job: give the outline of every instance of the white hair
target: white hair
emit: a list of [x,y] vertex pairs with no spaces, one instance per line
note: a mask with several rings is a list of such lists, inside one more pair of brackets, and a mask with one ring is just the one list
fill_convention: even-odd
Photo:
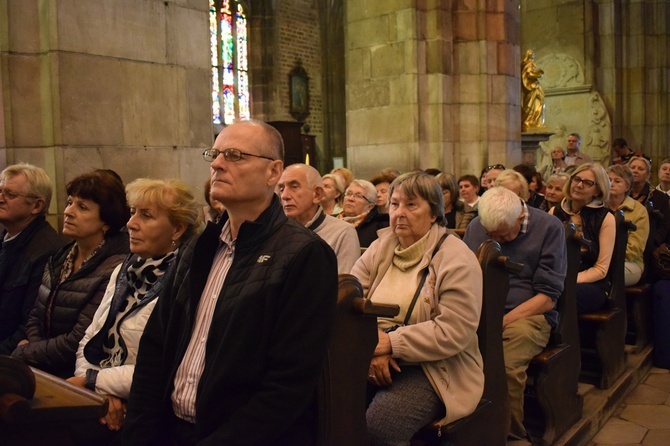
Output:
[[370,182],[366,180],[360,179],[354,179],[351,184],[355,184],[362,188],[366,190],[367,196],[367,201],[370,203],[376,203],[377,192],[376,187]]
[[501,186],[497,186],[487,190],[483,195],[478,202],[478,212],[482,226],[489,232],[497,231],[502,228],[511,228],[519,217],[522,211],[522,204],[520,198],[512,191]]

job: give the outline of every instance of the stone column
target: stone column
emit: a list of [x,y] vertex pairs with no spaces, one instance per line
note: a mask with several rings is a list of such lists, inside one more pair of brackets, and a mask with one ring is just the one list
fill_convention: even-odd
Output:
[[1,161],[2,165],[25,161],[46,168],[56,186],[51,213],[60,215],[64,207],[66,183],[75,176],[99,167],[116,170],[126,182],[142,176],[183,178],[201,197],[202,185],[208,174],[208,166],[199,154],[212,143],[209,41],[207,32],[208,0],[184,2],[179,0],[153,1],[120,0],[112,2],[83,2],[75,0],[20,0],[0,3],[0,69],[2,73],[3,121],[6,155]]
[[459,174],[476,173],[489,162],[514,164],[520,160],[519,12],[512,2],[492,2],[464,1],[380,2],[373,0],[362,0],[347,3],[346,52],[347,76],[347,131],[348,161],[358,177],[366,178],[385,167],[402,169],[435,167]]

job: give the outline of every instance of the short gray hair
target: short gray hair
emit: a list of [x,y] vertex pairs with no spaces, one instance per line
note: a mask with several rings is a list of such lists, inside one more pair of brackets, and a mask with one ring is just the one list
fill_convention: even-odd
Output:
[[288,166],[284,169],[284,173],[289,172],[293,170],[299,170],[303,172],[305,177],[306,184],[308,188],[313,189],[317,187],[323,187],[322,179],[319,172],[313,167],[309,165],[302,163],[296,163]]
[[515,223],[519,217],[522,211],[522,203],[519,197],[512,191],[501,186],[495,186],[485,192],[478,202],[478,212],[481,223],[485,230],[490,232],[498,230],[502,227],[511,228]]
[[362,188],[366,191],[367,195],[367,200],[370,205],[376,203],[377,191],[375,186],[370,182],[366,180],[360,179],[356,179],[351,182],[347,190],[351,187],[351,185],[355,184]]
[[425,172],[421,171],[419,172],[409,172],[401,175],[392,182],[388,193],[390,198],[396,189],[404,193],[407,197],[412,198],[419,197],[427,201],[429,204],[432,216],[436,218],[436,223],[442,226],[446,226],[446,220],[444,216],[444,207],[442,191],[440,184],[435,177]]
[[45,216],[48,212],[53,192],[50,178],[44,169],[28,163],[18,163],[20,164],[11,165],[4,169],[0,175],[0,181],[4,182],[7,180],[19,175],[23,175],[26,179],[29,185],[28,194],[32,197],[25,197],[28,201],[40,198],[44,199],[44,206],[40,214]]

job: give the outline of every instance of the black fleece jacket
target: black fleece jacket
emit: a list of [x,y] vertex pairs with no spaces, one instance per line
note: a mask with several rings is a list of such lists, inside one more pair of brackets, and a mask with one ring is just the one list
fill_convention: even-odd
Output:
[[[243,222],[236,240],[234,259],[218,297],[206,346],[205,365],[197,390],[195,427],[200,445],[261,445],[310,444],[307,440],[314,431],[313,411],[310,406],[329,342],[337,296],[337,260],[331,248],[318,236],[285,216],[275,195],[271,204],[254,222]],[[169,280],[145,329],[140,345],[122,439],[125,445],[144,445],[165,444],[173,417],[171,397],[175,374],[181,362],[190,338],[197,309],[219,241],[219,236],[228,216],[225,212],[218,224],[210,223],[198,239],[184,246],[174,274]]]

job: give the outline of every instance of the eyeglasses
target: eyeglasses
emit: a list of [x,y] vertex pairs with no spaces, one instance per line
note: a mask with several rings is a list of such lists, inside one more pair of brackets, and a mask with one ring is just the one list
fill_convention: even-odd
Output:
[[273,158],[261,155],[257,155],[244,152],[234,148],[229,148],[224,150],[220,150],[213,148],[204,151],[203,156],[204,160],[208,162],[212,162],[221,154],[223,154],[225,160],[229,162],[236,162],[241,160],[243,156],[248,156],[266,159],[268,160],[275,161]]
[[359,193],[347,192],[346,194],[345,192],[345,197],[352,197],[355,199],[368,201],[366,202],[371,203],[373,202],[367,199],[367,197]]
[[485,170],[485,172],[488,172],[495,169],[496,170],[505,170],[505,166],[501,164],[495,164],[488,166]]
[[571,178],[571,182],[576,185],[580,184],[581,183],[584,187],[588,188],[592,187],[598,183],[595,182],[590,180],[586,180],[581,178],[577,176],[575,176]]
[[0,187],[0,195],[2,195],[4,199],[8,200],[12,200],[15,199],[20,196],[20,197],[33,198],[40,198],[40,197],[30,194],[23,194],[17,193],[5,188]]

